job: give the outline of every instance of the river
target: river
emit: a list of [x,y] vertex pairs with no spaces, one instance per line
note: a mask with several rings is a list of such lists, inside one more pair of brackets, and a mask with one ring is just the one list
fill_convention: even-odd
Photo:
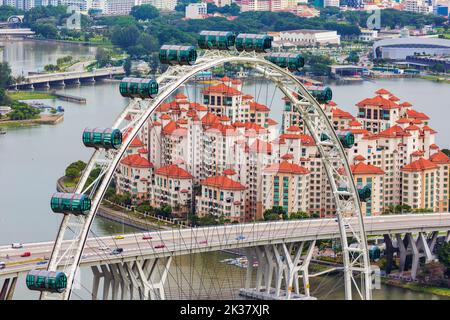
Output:
[[[53,106],[62,105],[65,110],[65,121],[55,126],[40,126],[8,129],[7,134],[0,137],[0,244],[8,244],[14,242],[33,242],[54,240],[62,217],[49,212],[49,200],[56,187],[56,180],[64,174],[64,170],[68,164],[79,159],[87,161],[92,151],[82,146],[81,133],[84,128],[90,126],[109,126],[128,102],[119,95],[117,82],[104,82],[93,85],[85,85],[63,89],[66,93],[87,98],[87,105],[55,100],[43,100]],[[448,85],[434,83],[422,80],[384,80],[359,84],[333,87],[335,100],[342,108],[355,114],[355,103],[364,98],[371,96],[376,89],[383,87],[416,105],[418,110],[426,112],[432,117],[431,126],[439,132],[438,143],[443,147],[448,147],[450,143],[450,132],[446,129],[449,112],[450,90]],[[223,253],[210,253],[178,258],[173,263],[180,268],[174,268],[169,276],[170,297],[182,297],[186,295],[177,283],[193,278],[196,287],[204,286],[203,297],[220,297],[227,289],[227,297],[234,297],[239,288],[243,286],[245,273],[243,269],[218,262],[228,256]],[[47,63],[55,63],[57,58],[71,54],[74,58],[91,56],[96,52],[93,48],[63,44],[52,44],[30,41],[0,42],[3,47],[3,60],[8,61],[16,75],[41,68]],[[255,86],[247,83],[244,91],[258,97],[260,102],[276,106],[273,118],[280,119],[281,94],[265,83]],[[318,296],[325,298],[336,298],[343,297],[342,280],[330,276],[312,281],[312,290],[316,282],[316,291],[311,291]],[[377,299],[440,299],[435,295],[419,293],[389,286],[382,286],[382,290],[376,290],[373,295]],[[97,217],[92,233],[93,236],[116,234],[122,232],[132,232],[132,228],[125,228],[121,225]],[[35,298],[20,283],[16,298]],[[83,288],[76,291],[80,298],[89,298],[87,289]],[[87,279],[82,283],[90,283],[90,272],[83,272],[82,279]]]

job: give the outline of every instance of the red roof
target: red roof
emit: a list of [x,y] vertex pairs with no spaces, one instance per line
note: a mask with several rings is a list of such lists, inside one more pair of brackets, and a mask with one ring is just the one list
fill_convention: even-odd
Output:
[[276,125],[278,124],[278,122],[270,118],[268,118],[267,117],[266,122],[269,126]]
[[237,134],[236,133],[236,128],[233,126],[220,123],[214,123],[213,125],[208,128],[206,132],[211,133],[219,133],[225,136],[229,136]]
[[367,159],[365,157],[361,155],[356,155],[358,156],[354,157],[354,160],[357,161],[364,161]]
[[354,119],[351,121],[350,121],[348,125],[351,127],[359,127],[363,125],[358,121]]
[[272,144],[261,140],[260,139],[256,139],[253,144],[249,147],[248,151],[254,153],[262,153],[271,154],[272,152]]
[[286,131],[293,132],[301,132],[301,131],[300,127],[294,125],[286,129]]
[[302,144],[310,146],[314,146],[315,144],[313,137],[309,135],[303,134],[284,134],[280,135],[279,139],[284,141],[286,139],[291,139],[295,140],[296,139],[300,139]]
[[201,185],[216,188],[223,190],[231,190],[242,191],[246,189],[246,187],[240,183],[231,179],[226,176],[211,176],[201,181]]
[[377,96],[373,98],[367,98],[357,103],[357,106],[377,106],[383,109],[389,110],[390,109],[399,108],[399,106],[395,103],[394,102],[384,98],[380,96]]
[[261,112],[268,112],[271,110],[267,106],[260,104],[256,102],[249,102],[250,110],[253,110]]
[[407,132],[404,131],[400,126],[396,125],[394,126],[389,128],[383,131],[378,134],[379,137],[389,138],[393,138],[405,136],[410,136],[411,134]]
[[380,89],[375,92],[377,94],[383,95],[387,94],[391,94],[392,93],[387,90],[383,88]]
[[406,114],[407,112],[408,117],[412,118],[416,118],[422,120],[429,120],[429,117],[425,114],[421,112],[416,111],[411,109],[412,110],[407,110]]
[[276,173],[297,174],[306,174],[310,173],[308,169],[297,164],[286,162],[288,161],[283,161],[280,163],[278,163],[267,166],[263,171],[266,172]]
[[446,154],[441,151],[439,151],[431,156],[430,159],[433,163],[443,164],[447,164],[450,163],[450,159]]
[[175,97],[175,99],[178,99],[176,100],[181,99],[187,99],[187,96],[182,93],[178,93]]
[[155,175],[156,174],[177,179],[192,179],[194,178],[190,173],[176,165],[172,164],[172,165],[165,166],[160,168],[155,171]]
[[439,148],[440,147],[435,144],[431,144],[430,147],[430,149],[436,150],[439,149]]
[[130,155],[124,158],[120,161],[121,164],[133,167],[142,168],[149,168],[153,167],[153,164],[145,158],[139,155],[135,154],[131,155]]
[[413,105],[411,103],[404,101],[406,102],[401,103],[400,106],[403,107],[410,107]]
[[402,169],[401,167],[401,171],[412,172],[422,171],[430,169],[434,169],[438,168],[436,164],[427,159],[423,158],[421,158],[407,165],[405,165]]
[[337,108],[332,111],[332,113],[333,117],[338,118],[349,119],[353,119],[354,117],[349,113],[338,108]]
[[384,174],[385,172],[380,168],[376,166],[370,165],[363,162],[359,162],[359,163],[355,165],[351,165],[350,167],[353,174]]
[[420,128],[418,126],[414,125],[411,125],[407,127],[403,130],[408,131],[420,131]]
[[130,147],[135,148],[140,147],[144,147],[144,145],[142,141],[137,137],[135,137],[132,142],[131,141]]
[[207,125],[210,126],[214,124],[219,122],[218,116],[212,113],[208,112],[201,120],[203,125]]
[[415,157],[420,157],[424,155],[424,151],[420,150],[416,150],[418,151],[414,151],[411,155]]
[[202,93],[206,94],[213,93],[218,93],[222,94],[226,96],[232,96],[241,95],[242,93],[238,90],[234,88],[227,86],[226,85],[221,83],[221,84],[216,85],[208,87],[202,90]]
[[429,131],[431,134],[435,134],[438,132],[434,130],[433,129],[426,125],[423,127],[424,132],[425,131]]
[[234,170],[230,168],[223,171],[224,176],[225,175],[230,175],[232,176],[236,174],[235,170]]
[[291,154],[286,154],[281,157],[283,160],[290,160],[294,158],[295,157]]

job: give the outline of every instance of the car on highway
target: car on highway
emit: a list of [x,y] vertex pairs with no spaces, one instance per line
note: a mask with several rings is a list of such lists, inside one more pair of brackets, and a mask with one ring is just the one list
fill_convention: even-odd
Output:
[[23,244],[21,243],[12,243],[11,246],[11,248],[16,249],[18,249],[23,248]]
[[20,256],[23,257],[30,257],[31,256],[31,252],[25,252]]
[[47,261],[40,261],[35,264],[37,265],[42,265],[47,264]]
[[6,263],[4,262],[0,262],[0,269],[5,269],[6,267]]
[[243,235],[239,235],[239,236],[235,238],[235,239],[239,241],[240,240],[244,240],[247,238]]
[[114,237],[115,240],[119,240],[124,239],[124,236],[120,235]]
[[123,248],[116,248],[112,250],[110,254],[113,255],[117,255],[123,253],[124,249],[123,251]]
[[103,251],[108,251],[111,249],[107,246],[100,246],[98,249],[98,250]]
[[156,249],[161,249],[165,247],[165,244],[159,244],[153,247]]
[[153,239],[153,237],[146,235],[145,234],[142,238],[142,240],[149,240]]
[[208,241],[206,240],[204,240],[197,243],[201,244],[208,244]]

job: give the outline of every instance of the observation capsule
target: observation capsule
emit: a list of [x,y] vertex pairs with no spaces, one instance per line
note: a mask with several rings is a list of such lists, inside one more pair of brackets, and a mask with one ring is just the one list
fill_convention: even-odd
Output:
[[327,103],[332,100],[332,92],[331,88],[327,87],[319,86],[307,86],[306,88],[316,100],[320,103]]
[[92,147],[98,149],[102,148],[107,150],[110,149],[117,149],[121,146],[122,142],[122,134],[119,129],[109,128],[85,128],[82,135],[83,144],[87,147]]
[[235,48],[239,51],[246,51],[265,52],[269,51],[272,47],[273,37],[263,34],[248,34],[242,33],[244,34],[239,34],[236,38]]
[[166,45],[163,45],[160,50],[159,55],[160,62],[163,64],[178,65],[191,65],[195,64],[197,57],[197,49],[193,46]]
[[282,68],[286,68],[290,71],[299,71],[303,67],[305,62],[304,59],[301,54],[280,52],[282,53],[270,53],[272,54],[266,56],[265,59],[273,63]]
[[[354,135],[352,132],[346,131],[336,131],[336,133],[343,147],[348,149],[352,147],[354,144],[355,140]],[[322,133],[320,137],[321,141],[325,141],[330,139],[327,134]]]
[[159,90],[159,86],[157,81],[153,79],[138,78],[134,78],[126,77],[121,80],[119,87],[120,94],[124,97],[131,98],[152,99],[158,94]]
[[367,184],[369,185],[361,186],[357,186],[357,189],[359,197],[361,202],[367,202],[371,197],[372,193],[371,189],[371,185]]
[[52,293],[61,293],[65,291],[67,287],[67,277],[64,272],[59,272],[43,270],[31,270],[26,277],[26,285],[29,290],[38,291],[44,291]]
[[[371,186],[372,185],[368,184],[364,186],[360,185],[357,185],[357,190],[359,198],[361,202],[367,202],[370,198],[372,193],[371,190]],[[343,183],[338,185],[338,191],[348,191],[347,185]],[[347,196],[343,198],[348,198]]]
[[233,32],[221,31],[201,31],[199,35],[198,46],[202,49],[230,50],[235,44],[236,37]]
[[51,199],[51,208],[53,212],[58,213],[66,214],[83,215],[86,213],[85,212],[91,209],[91,202],[90,198],[86,195],[82,194],[70,193],[54,193]]

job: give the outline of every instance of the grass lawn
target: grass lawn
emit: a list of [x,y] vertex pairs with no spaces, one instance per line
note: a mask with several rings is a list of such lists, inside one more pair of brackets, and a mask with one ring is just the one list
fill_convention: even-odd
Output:
[[43,99],[51,99],[55,98],[53,94],[48,92],[27,91],[19,91],[17,92],[8,92],[8,94],[7,94],[11,99],[16,100],[24,100]]
[[450,288],[437,287],[427,286],[415,283],[409,283],[401,281],[399,281],[391,279],[384,279],[383,282],[388,285],[391,285],[411,290],[421,292],[434,294],[440,296],[450,297]]

